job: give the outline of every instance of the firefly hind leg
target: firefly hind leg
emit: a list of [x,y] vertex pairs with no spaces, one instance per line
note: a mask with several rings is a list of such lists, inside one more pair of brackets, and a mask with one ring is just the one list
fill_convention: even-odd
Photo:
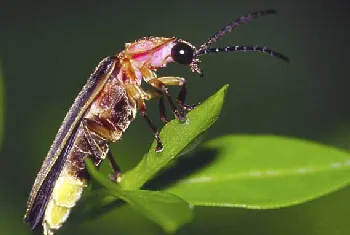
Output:
[[[110,176],[110,179],[115,182],[119,183],[120,182],[121,174],[120,168],[116,162],[107,144],[101,148],[96,142],[96,141],[93,136],[92,137],[91,131],[95,132],[99,135],[106,139],[111,136],[104,136],[108,134],[110,132],[104,131],[103,131],[105,127],[104,128],[103,124],[95,120],[89,119],[84,119],[83,121],[84,131],[84,135],[86,139],[95,158],[100,160],[100,161],[106,157],[106,155],[108,159],[113,170],[113,172]],[[107,154],[106,152],[107,149]]]
[[109,150],[107,153],[107,157],[113,170],[113,172],[114,173],[110,174],[110,178],[113,182],[120,183],[121,179],[121,171],[119,166],[115,160],[115,158],[113,156],[111,151]]
[[95,138],[93,137],[91,132],[94,131],[95,133],[95,130],[91,128],[93,123],[94,125],[95,123],[95,121],[90,119],[83,119],[83,124],[84,134],[85,138],[89,145],[90,149],[92,153],[96,159],[94,162],[98,164],[100,163],[98,161],[96,162],[97,159],[100,159],[100,161],[105,158],[106,153],[96,142]]

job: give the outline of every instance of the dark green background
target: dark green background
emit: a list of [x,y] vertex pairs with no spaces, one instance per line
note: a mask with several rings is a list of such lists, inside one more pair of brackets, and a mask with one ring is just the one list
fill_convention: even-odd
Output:
[[[239,28],[219,42],[218,45],[249,44],[266,45],[289,56],[292,61],[288,64],[271,57],[257,53],[242,53],[205,56],[201,65],[205,74],[205,78],[199,78],[185,67],[174,64],[158,71],[160,75],[184,76],[188,81],[189,101],[193,103],[203,100],[223,85],[229,83],[230,87],[222,115],[209,134],[208,138],[233,133],[269,133],[304,138],[344,148],[350,147],[350,116],[348,88],[350,84],[348,68],[349,64],[348,53],[350,48],[349,13],[350,8],[346,1],[248,1],[192,1],[118,1],[102,2],[78,1],[43,3],[45,1],[0,3],[0,51],[5,82],[5,129],[1,155],[0,186],[0,234],[31,234],[22,219],[27,198],[35,176],[71,103],[98,62],[103,58],[121,51],[125,42],[130,42],[144,36],[178,36],[199,45],[223,25],[240,16],[253,11],[273,8],[278,10],[279,15],[264,17]],[[179,234],[300,234],[350,234],[350,189],[343,190],[305,204],[277,210],[257,211],[241,209],[196,208],[196,217],[194,222],[182,228]],[[125,206],[97,219],[65,227],[61,234],[162,234],[159,228]],[[134,166],[148,148],[153,139],[151,132],[142,118],[137,118],[123,137],[123,142],[111,146],[124,171]],[[156,103],[150,101],[151,118],[157,120]]]

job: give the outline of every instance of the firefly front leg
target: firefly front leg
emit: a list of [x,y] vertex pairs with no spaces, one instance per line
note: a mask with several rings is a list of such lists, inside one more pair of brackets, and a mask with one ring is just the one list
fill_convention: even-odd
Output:
[[187,91],[186,86],[186,82],[185,79],[182,85],[180,85],[180,90],[177,99],[177,103],[187,112],[192,110],[200,104],[201,103],[196,104],[192,104],[192,105],[185,104],[186,95]]
[[[160,81],[163,85],[171,85],[180,86],[180,90],[177,98],[177,102],[182,109],[183,110],[187,112],[190,111],[195,108],[198,104],[189,105],[185,104],[186,94],[186,81],[184,78],[178,77],[161,77],[156,79],[154,79]],[[150,80],[152,86],[152,82],[156,87],[158,82],[154,82],[152,78],[152,80]],[[171,101],[169,101],[170,104],[175,102]],[[170,95],[167,97],[171,99]],[[160,89],[159,86],[159,84],[157,88]]]
[[[175,104],[165,85],[181,85],[185,82],[183,78],[175,77],[162,77],[160,78],[155,78],[148,81],[148,84],[154,87],[164,93],[166,96],[173,112],[176,118],[177,118],[181,121],[184,121],[186,118],[185,113],[178,109]],[[161,109],[165,109],[163,100],[160,100],[160,107]],[[163,111],[164,113],[165,115],[165,111]]]

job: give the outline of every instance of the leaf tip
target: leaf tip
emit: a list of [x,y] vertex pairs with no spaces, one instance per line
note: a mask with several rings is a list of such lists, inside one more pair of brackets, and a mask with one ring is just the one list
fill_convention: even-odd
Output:
[[221,89],[225,91],[225,93],[230,85],[229,84],[225,84]]
[[229,87],[229,84],[228,84],[224,85],[224,86],[220,88],[220,90],[216,92],[216,94],[221,96],[221,98],[223,102],[225,98]]

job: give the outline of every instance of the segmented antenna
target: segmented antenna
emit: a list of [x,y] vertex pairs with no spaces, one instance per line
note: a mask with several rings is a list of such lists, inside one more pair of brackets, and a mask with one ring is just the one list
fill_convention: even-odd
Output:
[[224,35],[232,30],[242,24],[247,23],[256,18],[262,16],[271,14],[275,14],[278,13],[274,10],[268,10],[258,11],[248,15],[239,17],[239,18],[225,26],[224,28],[217,32],[211,37],[209,38],[207,42],[200,46],[198,50],[197,49],[197,54],[203,54],[202,51],[205,50],[211,45],[224,36]]
[[287,61],[289,61],[289,58],[285,56],[280,53],[270,49],[266,47],[260,46],[251,46],[239,45],[235,45],[237,46],[232,46],[217,48],[208,48],[204,49],[200,52],[199,52],[198,56],[206,54],[214,53],[227,52],[241,52],[254,51],[259,52],[273,56],[281,59]]

